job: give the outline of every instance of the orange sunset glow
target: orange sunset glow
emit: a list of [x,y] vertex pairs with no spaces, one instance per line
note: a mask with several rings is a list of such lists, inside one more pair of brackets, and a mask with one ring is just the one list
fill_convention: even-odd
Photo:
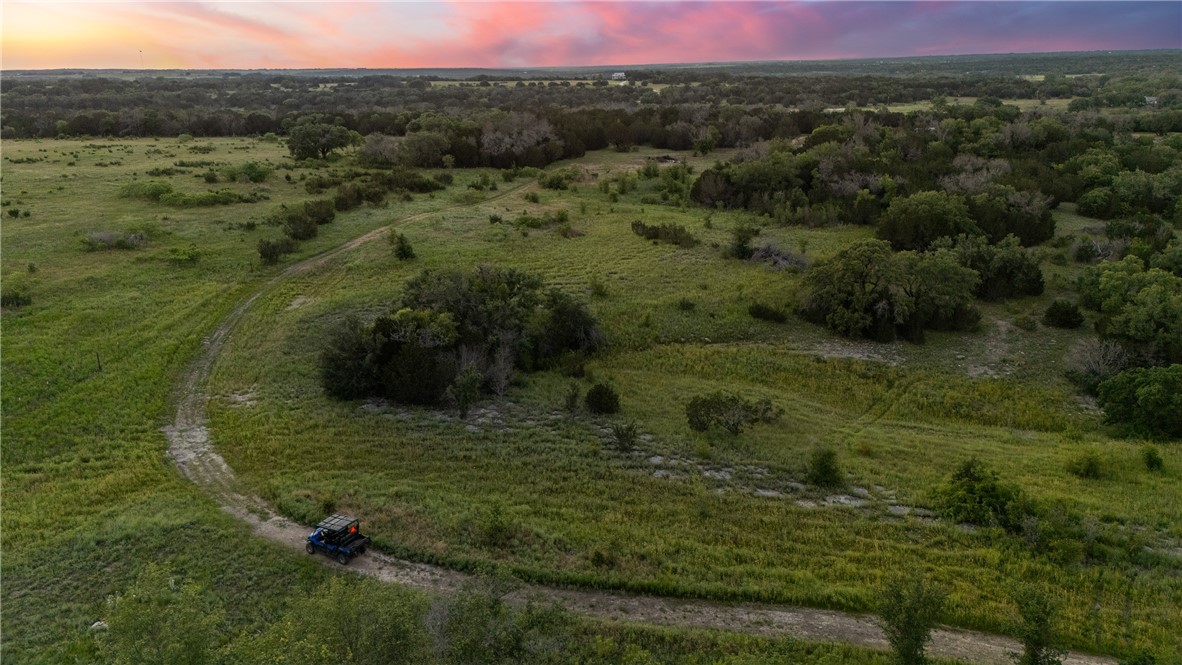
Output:
[[1027,51],[1176,48],[1182,45],[1182,4],[1174,2],[583,2],[220,3],[216,2],[70,3],[5,2],[3,62],[4,69],[103,68],[145,68],[500,67],[829,58]]

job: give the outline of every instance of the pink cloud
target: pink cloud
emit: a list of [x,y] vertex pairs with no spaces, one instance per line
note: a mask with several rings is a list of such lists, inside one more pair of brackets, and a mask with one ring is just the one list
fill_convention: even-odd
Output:
[[[971,2],[950,0],[941,2],[588,2],[232,3],[228,2],[31,4],[6,2],[4,60],[7,68],[66,67],[129,67],[143,48],[147,66],[235,68],[370,67],[507,67],[900,56],[918,54],[1182,47],[1182,2]],[[48,34],[70,30],[81,36],[66,43],[31,38],[30,26]]]

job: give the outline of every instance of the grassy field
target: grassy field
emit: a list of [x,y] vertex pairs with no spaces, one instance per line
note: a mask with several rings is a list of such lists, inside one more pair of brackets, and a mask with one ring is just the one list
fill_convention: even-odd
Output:
[[[986,306],[980,333],[930,335],[926,346],[845,342],[794,318],[781,325],[754,321],[745,311],[755,301],[788,307],[796,300],[800,275],[724,258],[720,250],[743,215],[642,204],[646,185],[612,203],[595,185],[659,152],[592,154],[578,163],[586,178],[566,193],[539,189],[527,178],[482,195],[464,189],[480,172],[456,172],[456,185],[433,196],[341,214],[295,254],[304,258],[411,215],[433,213],[401,226],[420,258],[400,263],[385,242],[371,242],[268,290],[236,330],[209,386],[211,427],[218,448],[246,485],[290,516],[309,523],[329,508],[363,514],[382,550],[470,570],[507,569],[526,579],[714,598],[757,599],[866,611],[886,578],[904,570],[924,569],[952,590],[954,625],[1010,632],[1009,584],[1037,580],[1064,603],[1063,633],[1074,647],[1119,653],[1147,645],[1176,654],[1182,627],[1177,559],[1144,569],[1063,565],[985,533],[902,511],[931,505],[931,489],[969,456],[977,456],[1034,497],[1143,534],[1150,548],[1182,538],[1182,453],[1164,445],[1165,474],[1148,474],[1140,462],[1140,443],[1110,439],[1062,376],[1066,355],[1086,332],[1017,328],[1015,318],[1039,314],[1053,296],[1064,296],[1075,266],[1047,263],[1049,292],[1042,297]],[[217,185],[267,201],[200,208],[176,208],[118,197],[120,186],[179,161],[286,163],[280,144],[228,139],[180,144],[173,140],[5,142],[4,159],[42,159],[3,165],[3,205],[30,212],[4,221],[2,279],[28,283],[34,303],[3,314],[4,655],[16,662],[62,662],[102,615],[105,597],[123,588],[145,561],[162,561],[209,584],[242,628],[264,624],[330,573],[256,539],[181,478],[164,453],[169,392],[179,371],[227,311],[283,268],[260,266],[254,245],[281,234],[263,221],[278,205],[310,199],[299,180],[311,170],[280,168],[266,183]],[[612,344],[580,380],[549,373],[527,376],[504,400],[487,400],[464,423],[449,413],[329,400],[319,387],[315,361],[325,334],[345,313],[386,311],[406,279],[426,268],[486,264],[523,267],[590,301]],[[683,405],[693,395],[721,388],[770,399],[786,411],[780,421],[736,436],[688,430]],[[623,420],[635,420],[644,436],[634,451],[620,452],[607,443],[606,420],[564,411],[563,396],[573,382],[585,391],[593,379],[611,382],[622,394]],[[765,229],[760,239],[818,258],[870,233],[869,229]],[[820,445],[834,446],[849,480],[837,507],[831,493],[798,487],[808,455]],[[704,242],[692,250],[649,244],[629,230],[634,219],[683,224]],[[567,210],[574,234],[489,224],[489,215],[539,214]],[[1067,463],[1088,449],[1103,456],[1107,477],[1086,481],[1066,472]],[[84,240],[103,232],[146,238],[137,250],[86,251]],[[193,194],[207,189],[200,166],[154,178]],[[1063,210],[1060,233],[1077,233],[1096,223]],[[818,651],[818,662],[864,662],[865,653]],[[176,257],[192,243],[200,254],[194,263]],[[715,157],[689,159],[703,169]]]

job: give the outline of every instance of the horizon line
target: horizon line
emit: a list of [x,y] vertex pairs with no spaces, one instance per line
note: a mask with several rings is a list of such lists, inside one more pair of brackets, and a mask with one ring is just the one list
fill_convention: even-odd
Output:
[[109,67],[102,68],[70,67],[6,69],[0,64],[0,72],[63,72],[67,71],[96,72],[118,71],[122,73],[183,71],[202,72],[298,72],[342,70],[365,71],[462,70],[506,71],[531,71],[573,69],[664,67],[679,66],[706,66],[785,63],[879,61],[892,60],[910,60],[940,58],[969,58],[987,56],[1040,56],[1095,53],[1120,54],[1162,52],[1182,52],[1181,46],[1172,48],[1075,50],[1067,51],[1020,51],[961,54],[952,53],[896,56],[865,56],[853,58],[803,58],[759,60],[656,62],[628,64],[532,65],[513,67],[490,67],[468,66],[434,67],[430,66],[408,67],[363,67],[337,66],[305,68],[143,68]]

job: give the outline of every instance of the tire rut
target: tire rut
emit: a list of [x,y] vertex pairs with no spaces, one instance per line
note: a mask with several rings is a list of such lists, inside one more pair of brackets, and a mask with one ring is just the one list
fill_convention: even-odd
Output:
[[[409,216],[358,237],[335,248],[289,266],[236,306],[203,341],[199,352],[177,382],[172,396],[177,412],[173,423],[163,428],[169,443],[168,452],[181,474],[211,498],[226,512],[250,525],[254,534],[302,552],[308,528],[276,514],[262,499],[245,492],[228,464],[213,448],[207,423],[204,387],[227,340],[256,301],[283,280],[316,269],[331,258],[354,249],[385,234],[391,228],[462,206],[450,206]],[[558,603],[572,611],[593,617],[661,625],[734,631],[766,636],[781,636],[879,649],[889,647],[875,617],[820,609],[741,603],[732,603],[531,585],[525,585],[511,596],[519,602],[529,598]],[[452,592],[471,580],[473,576],[438,566],[409,561],[372,551],[350,563],[346,570],[427,592]],[[1020,645],[1011,638],[970,631],[942,629],[935,631],[928,651],[932,655],[988,665],[1010,664],[1009,653],[1020,651]],[[1063,661],[1067,665],[1113,665],[1114,659],[1071,652]],[[533,186],[526,185],[503,192],[486,203]],[[338,565],[320,556],[328,566]]]

